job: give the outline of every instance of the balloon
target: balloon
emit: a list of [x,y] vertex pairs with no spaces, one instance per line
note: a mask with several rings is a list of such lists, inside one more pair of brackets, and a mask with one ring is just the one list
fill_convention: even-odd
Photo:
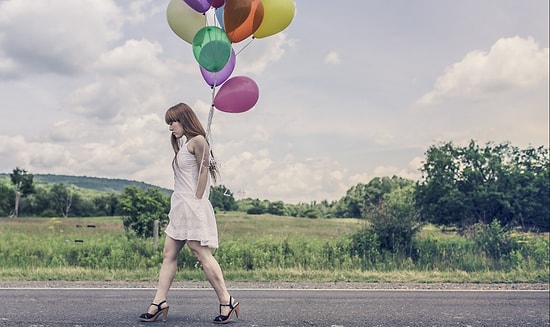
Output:
[[229,113],[241,113],[249,110],[255,105],[259,97],[259,90],[257,85],[251,78],[244,76],[236,76],[227,80],[220,88],[214,99],[214,105],[218,110]]
[[231,44],[225,32],[221,28],[214,26],[205,26],[197,32],[193,39],[193,53],[198,63],[208,71],[215,72],[222,70],[229,60],[231,53]]
[[200,13],[204,13],[209,9],[211,5],[209,1],[207,0],[183,0],[187,5],[196,11]]
[[168,5],[167,10],[167,20],[170,27],[175,34],[185,41],[191,44],[194,36],[200,29],[206,25],[206,19],[205,15],[198,13],[192,9],[181,0],[171,0]]
[[226,32],[230,40],[234,43],[240,42],[253,34],[258,28],[263,18],[264,12],[263,5],[261,0],[227,0],[224,7],[223,19]]
[[223,20],[224,8],[225,7],[224,5],[220,7],[215,9],[215,13],[217,20],[220,25],[221,28],[224,29],[225,29]]
[[255,38],[263,38],[277,33],[285,29],[290,24],[294,17],[295,13],[295,5],[293,0],[262,0],[264,8],[264,14],[263,19],[259,27],[253,34]]
[[233,72],[236,62],[236,55],[234,51],[235,50],[231,50],[231,54],[228,62],[220,71],[213,73],[208,71],[201,66],[200,71],[206,83],[211,86],[218,86],[225,82]]
[[225,4],[225,0],[212,0],[211,2],[211,6],[215,8],[217,8],[221,7]]

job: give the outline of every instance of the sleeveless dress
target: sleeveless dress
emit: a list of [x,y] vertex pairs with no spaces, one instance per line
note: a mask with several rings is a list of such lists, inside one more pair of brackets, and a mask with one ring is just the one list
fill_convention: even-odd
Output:
[[214,211],[209,199],[210,187],[210,176],[208,175],[206,187],[202,199],[197,199],[195,193],[198,184],[199,168],[194,155],[187,150],[187,143],[185,143],[178,152],[176,159],[179,165],[173,163],[174,177],[174,191],[171,196],[171,205],[169,213],[169,223],[165,231],[167,235],[176,240],[191,240],[200,241],[201,245],[211,248],[218,248],[218,234]]

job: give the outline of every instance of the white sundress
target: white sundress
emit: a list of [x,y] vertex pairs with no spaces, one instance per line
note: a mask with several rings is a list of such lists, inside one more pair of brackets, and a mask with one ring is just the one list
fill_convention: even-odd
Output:
[[187,150],[187,143],[185,143],[178,152],[177,158],[178,166],[173,162],[174,178],[174,191],[171,196],[171,206],[169,214],[169,223],[165,231],[167,235],[176,240],[191,240],[200,241],[201,245],[211,248],[218,248],[218,234],[214,211],[209,199],[210,187],[210,176],[208,175],[207,185],[202,199],[197,199],[195,193],[198,182],[199,171],[195,156]]

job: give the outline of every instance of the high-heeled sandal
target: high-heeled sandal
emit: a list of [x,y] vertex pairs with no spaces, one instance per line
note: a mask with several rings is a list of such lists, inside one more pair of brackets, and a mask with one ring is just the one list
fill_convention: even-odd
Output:
[[[237,320],[240,316],[240,311],[239,302],[234,302],[232,297],[230,295],[230,299],[229,304],[220,304],[220,315],[215,318],[213,322],[217,324],[225,324],[231,321],[231,317],[234,312],[235,312]],[[222,307],[229,307],[230,309],[229,313],[226,315],[222,315],[221,313]]]
[[153,314],[148,313],[148,312],[143,314],[139,316],[140,321],[145,322],[152,322],[156,321],[156,320],[161,313],[162,313],[162,321],[166,323],[169,306],[162,308],[161,307],[165,302],[166,304],[166,299],[158,304],[154,303],[151,303],[151,306],[156,306],[157,308],[157,312]]

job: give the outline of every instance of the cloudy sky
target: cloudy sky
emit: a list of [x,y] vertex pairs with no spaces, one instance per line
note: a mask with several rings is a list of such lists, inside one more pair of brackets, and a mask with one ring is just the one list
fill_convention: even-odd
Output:
[[[518,147],[549,146],[549,4],[547,0],[381,1],[324,1],[296,0],[296,14],[288,28],[270,37],[246,40],[232,45],[238,54],[234,76],[250,76],[258,85],[261,96],[253,109],[236,115],[215,110],[211,127],[214,152],[221,166],[221,182],[239,198],[248,197],[292,203],[340,199],[351,186],[385,175],[417,179],[425,151],[430,145],[451,141],[460,146],[473,139],[481,144],[509,142]],[[172,189],[173,182],[170,163],[173,155],[164,114],[167,108],[181,101],[192,106],[206,125],[213,90],[204,82],[190,45],[170,30],[166,16],[169,0],[0,0],[0,172],[9,173],[17,166],[35,174],[41,173],[131,179]],[[216,24],[208,12],[208,25]]]

